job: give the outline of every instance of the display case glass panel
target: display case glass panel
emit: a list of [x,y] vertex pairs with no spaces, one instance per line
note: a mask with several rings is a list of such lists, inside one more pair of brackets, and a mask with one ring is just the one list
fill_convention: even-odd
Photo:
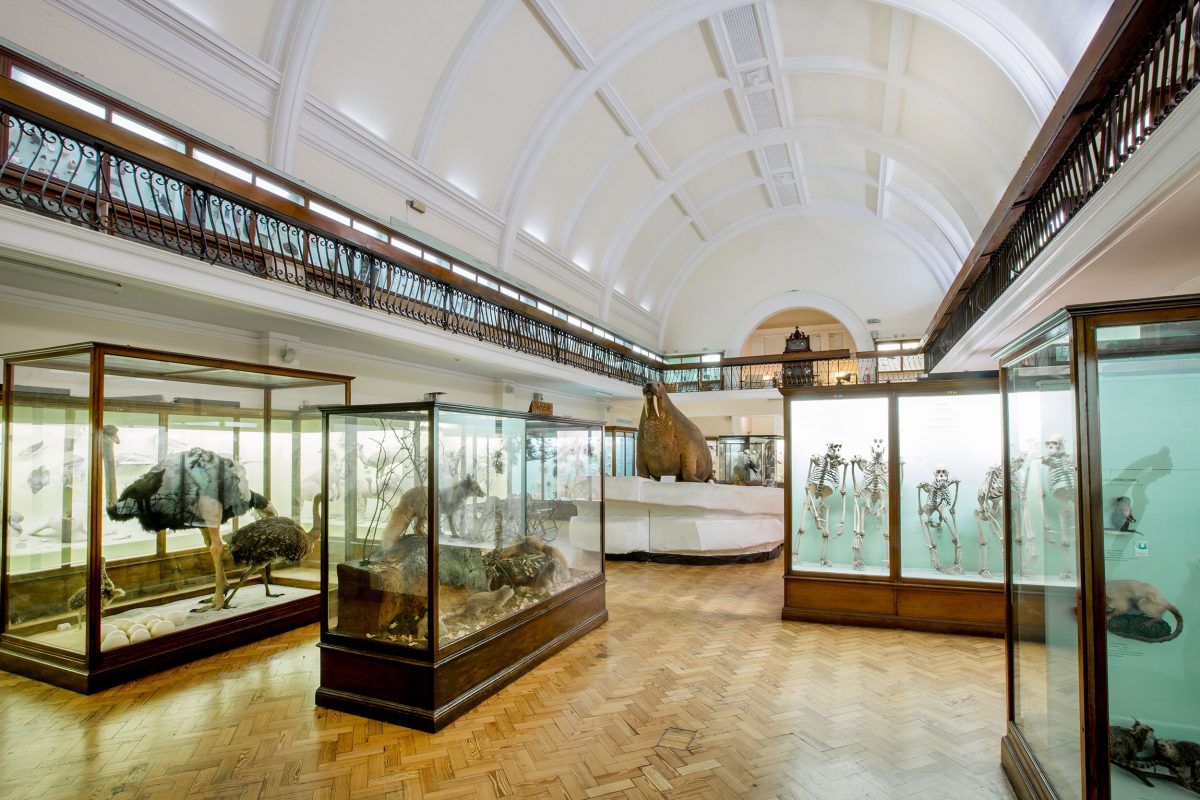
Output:
[[637,429],[607,428],[606,433],[605,468],[605,474],[616,477],[631,476],[636,476],[637,440]]
[[975,394],[956,392],[926,395],[902,395],[897,398],[901,488],[900,493],[901,575],[905,578],[1004,581],[1003,518],[1004,489],[1001,462],[1002,425],[999,395],[993,392]]
[[749,436],[721,436],[717,442],[716,479],[718,483],[738,485],[762,485],[762,477],[764,464],[763,441],[753,439]]
[[1007,439],[1014,490],[1009,491],[1008,510],[1012,526],[1009,568],[1012,576],[1011,614],[1014,722],[1038,758],[1047,778],[1061,797],[1081,797],[1080,687],[1077,600],[1079,583],[1078,548],[1074,547],[1077,469],[1075,451],[1076,424],[1068,326],[1063,324],[1006,371]]
[[89,368],[92,354],[84,352],[49,361],[13,364],[11,371],[12,407],[7,441],[9,474],[6,538],[7,617],[4,631],[11,635],[81,653],[85,650],[86,609],[82,601],[87,578],[91,420]]
[[[8,374],[14,385],[7,451],[14,467],[8,474],[9,512],[6,529],[6,633],[70,653],[89,652],[88,677],[112,651],[154,650],[157,641],[188,630],[194,642],[244,625],[251,614],[259,621],[283,619],[291,602],[306,599],[315,613],[319,577],[312,505],[320,486],[320,405],[347,399],[348,378],[103,345],[83,345],[74,353],[71,348],[6,356]],[[101,619],[87,620],[88,606],[101,610]],[[124,664],[140,656],[120,655]]]
[[[1152,792],[1125,768],[1111,766],[1111,796],[1120,800],[1151,796],[1168,798],[1197,796],[1167,778],[1175,765],[1188,780],[1200,778],[1200,636],[1184,627],[1183,617],[1200,616],[1200,541],[1195,534],[1196,498],[1200,496],[1200,427],[1196,423],[1197,401],[1200,397],[1200,320],[1098,326],[1096,331],[1101,523],[1092,527],[1102,530],[1107,603],[1107,692],[1109,725],[1132,732],[1135,722],[1153,727],[1153,735],[1137,756],[1156,765],[1144,769],[1156,787]],[[1110,758],[1121,760],[1121,742],[1110,742]],[[1176,745],[1169,754],[1161,742],[1192,743]]]
[[[438,648],[447,647],[602,573],[601,525],[603,430],[599,425],[440,404],[411,404],[400,406],[328,409],[329,497],[357,494],[358,500],[331,507],[328,523],[328,582],[334,593],[329,596],[328,631],[394,646],[427,649],[432,638]],[[430,631],[428,588],[429,565],[437,559],[437,618]],[[358,489],[352,488],[346,454],[358,452]],[[373,456],[384,440],[394,443],[385,462]],[[381,462],[386,463],[389,477],[373,478]],[[368,490],[378,484],[386,487],[382,493]]]
[[349,413],[330,415],[328,426],[328,463],[327,578],[330,591],[327,613],[328,629],[337,633],[394,642],[413,648],[428,648],[428,568],[430,415],[421,411],[383,411],[366,414]]
[[851,462],[857,458],[869,459],[875,440],[888,441],[888,398],[882,396],[804,399],[790,398],[791,483],[792,531],[792,569],[798,571],[820,571],[855,574],[863,572],[888,575],[887,516],[881,519],[880,536],[864,538],[858,553],[854,533],[854,506],[848,483]]

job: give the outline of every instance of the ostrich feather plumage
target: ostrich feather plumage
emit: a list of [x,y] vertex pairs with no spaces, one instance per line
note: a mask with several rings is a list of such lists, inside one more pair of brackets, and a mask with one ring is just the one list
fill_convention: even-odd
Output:
[[122,521],[136,518],[144,530],[151,532],[167,529],[177,530],[213,525],[217,520],[206,520],[200,513],[200,498],[210,498],[219,501],[221,509],[220,523],[253,510],[264,510],[269,504],[262,495],[252,491],[244,467],[231,459],[202,448],[192,448],[160,462],[126,487],[107,512],[112,520]]
[[306,531],[298,522],[286,517],[275,516],[273,507],[268,504],[263,517],[235,531],[228,540],[231,557],[236,564],[247,566],[241,577],[225,599],[225,608],[233,608],[230,604],[235,594],[248,579],[258,572],[262,571],[265,592],[268,597],[282,596],[270,592],[271,563],[278,561],[289,562],[301,560],[309,553],[316,541],[322,524],[321,509],[322,495],[318,494],[312,499],[313,528]]

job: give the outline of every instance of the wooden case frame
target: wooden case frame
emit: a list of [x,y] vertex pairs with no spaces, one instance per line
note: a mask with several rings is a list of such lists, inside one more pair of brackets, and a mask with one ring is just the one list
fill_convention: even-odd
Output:
[[[1073,433],[1077,464],[1075,533],[1078,585],[1073,591],[1077,598],[1078,656],[1082,797],[1092,800],[1110,798],[1108,671],[1104,520],[1099,418],[1097,414],[1098,382],[1097,328],[1110,326],[1200,320],[1200,295],[1177,296],[1065,307],[995,353],[1000,364],[1001,392],[1006,436],[1004,443],[1005,483],[1008,487],[1010,409],[1008,404],[1009,370],[1032,352],[1061,336],[1064,326],[1069,336],[1068,354],[1075,427]],[[1012,568],[1006,569],[1005,588],[1006,687],[1007,691],[1006,730],[1001,742],[1001,764],[1016,794],[1023,800],[1055,800],[1059,797],[1032,747],[1016,723],[1015,612]],[[1011,520],[1005,515],[1006,564],[1013,565]]]
[[[238,371],[344,385],[344,396],[349,403],[352,377],[127,346],[91,342],[4,355],[3,386],[14,387],[14,367],[58,357],[87,356],[90,389],[88,398],[90,469],[86,485],[88,511],[85,580],[87,591],[85,614],[86,637],[82,653],[53,647],[9,633],[9,506],[12,471],[11,437],[15,391],[3,392],[3,480],[0,491],[0,593],[0,668],[82,693],[90,693],[316,621],[320,612],[319,598],[315,595],[180,631],[164,637],[105,652],[100,649],[101,610],[98,590],[101,580],[103,484],[101,458],[101,443],[105,404],[105,359],[110,356],[137,358],[214,369]],[[129,558],[130,563],[163,558],[179,560],[199,552],[193,549],[162,555]],[[270,435],[270,389],[264,388],[267,398],[263,413],[264,435]],[[211,588],[200,588],[180,595],[211,593]],[[107,564],[110,572],[121,569],[121,561]],[[226,574],[236,574],[228,562]],[[138,608],[136,601],[126,607]]]
[[[959,377],[911,382],[812,387],[785,387],[780,390],[784,397],[785,459],[785,484],[784,596],[782,619],[1001,637],[1004,631],[1004,584],[964,580],[905,577],[901,575],[901,454],[899,450],[899,401],[900,397],[997,393],[998,385],[994,375],[970,375]],[[792,508],[798,481],[804,481],[808,471],[797,469],[793,451],[791,416],[794,397],[831,399],[876,397],[887,399],[889,483],[888,522],[891,533],[889,540],[889,575],[831,573],[796,570],[793,565],[793,540],[800,509]]]
[[[440,645],[438,562],[440,520],[437,460],[427,457],[428,519],[426,592],[429,633],[426,647],[410,647],[329,629],[331,603],[329,514],[322,535],[322,561],[320,685],[316,693],[316,704],[434,733],[546,659],[606,622],[604,540],[604,473],[602,454],[597,475],[600,479],[599,516],[600,533],[597,574],[446,645]],[[432,401],[428,402],[322,408],[325,452],[329,452],[330,415],[411,412],[427,413],[428,436],[426,453],[438,454],[438,422],[442,411],[576,426],[605,436],[603,422],[541,415]],[[327,460],[325,481],[329,481]]]

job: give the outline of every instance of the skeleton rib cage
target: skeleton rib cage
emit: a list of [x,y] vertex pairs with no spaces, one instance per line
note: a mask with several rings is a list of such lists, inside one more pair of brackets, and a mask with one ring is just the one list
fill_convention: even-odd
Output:
[[811,485],[833,489],[838,489],[840,485],[840,479],[837,470],[843,461],[840,457],[825,454],[818,457],[813,456],[807,483]]

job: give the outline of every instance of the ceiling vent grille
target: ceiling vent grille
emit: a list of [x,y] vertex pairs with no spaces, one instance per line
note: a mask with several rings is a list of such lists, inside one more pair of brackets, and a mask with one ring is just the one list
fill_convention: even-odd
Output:
[[800,205],[800,198],[798,190],[795,184],[788,184],[777,187],[777,195],[782,205]]
[[792,169],[792,164],[786,144],[776,144],[764,148],[763,151],[765,155],[768,167],[771,172]]
[[773,91],[768,90],[747,94],[746,98],[757,131],[768,129],[780,127],[781,122],[777,104]]
[[753,6],[747,5],[725,11],[722,15],[729,38],[736,64],[743,64],[764,59],[765,55],[760,29]]

